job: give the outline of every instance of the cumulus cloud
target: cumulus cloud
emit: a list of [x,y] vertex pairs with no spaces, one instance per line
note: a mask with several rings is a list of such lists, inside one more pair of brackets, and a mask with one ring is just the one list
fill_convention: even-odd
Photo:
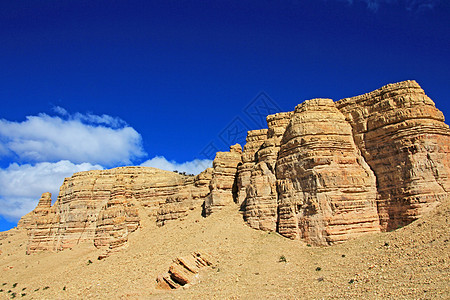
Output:
[[357,2],[362,2],[366,3],[368,9],[373,11],[377,11],[381,5],[390,4],[398,4],[405,8],[406,10],[411,11],[433,10],[436,6],[440,4],[440,0],[338,0],[345,3],[346,2],[351,5]]
[[60,187],[66,177],[71,177],[72,173],[97,169],[104,169],[99,165],[94,165],[87,163],[75,164],[67,160],[63,160],[55,163],[44,162],[33,165],[29,164],[20,165],[16,163],[10,164],[8,168],[4,169],[0,169],[0,215],[11,221],[17,221],[22,216],[34,209],[37,204],[41,194],[45,192],[51,192],[54,202],[58,195]]
[[24,122],[16,122],[0,119],[0,159],[6,155],[14,156],[17,161],[30,163],[43,162],[55,162],[61,160],[69,160],[75,163],[81,163],[86,162],[108,166],[113,166],[121,164],[129,164],[135,159],[145,155],[142,145],[141,135],[121,119],[106,115],[82,114],[78,113],[71,115],[63,108],[57,107],[53,110],[62,116],[50,116],[46,114],[40,114],[36,116],[28,116]]
[[[42,193],[51,191],[53,201],[57,198],[60,187],[65,177],[69,177],[76,172],[133,164],[146,155],[143,149],[141,135],[119,118],[105,115],[70,113],[64,108],[57,106],[52,109],[56,116],[52,116],[44,113],[34,116],[28,116],[23,122],[18,122],[0,119],[0,161],[16,161],[0,171],[0,215],[11,221],[16,222],[22,216],[34,209]],[[172,171],[176,170],[192,174],[197,174],[212,165],[212,160],[196,160],[180,163],[168,160],[162,156],[156,156],[140,165]]]
[[165,157],[161,156],[155,156],[155,157],[142,163],[141,166],[151,167],[158,168],[163,170],[172,171],[176,170],[180,172],[185,172],[189,174],[199,174],[207,168],[212,166],[212,160],[204,159],[203,160],[197,159],[191,161],[180,163],[173,161],[168,161]]

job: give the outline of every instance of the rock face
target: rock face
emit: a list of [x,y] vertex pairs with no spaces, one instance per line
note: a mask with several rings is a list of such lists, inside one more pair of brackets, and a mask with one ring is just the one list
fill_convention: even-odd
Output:
[[[277,223],[277,211],[278,205],[277,201],[278,197],[277,193],[275,168],[283,134],[289,122],[292,112],[280,113],[267,116],[268,129],[265,133],[265,137],[260,136],[258,147],[255,152],[254,147],[249,149],[245,148],[244,152],[250,159],[245,166],[248,171],[249,177],[248,181],[238,180],[239,185],[239,198],[243,198],[244,214],[244,219],[252,228],[270,231],[276,231]],[[243,168],[239,168],[238,178],[242,177],[245,173],[241,175]]]
[[212,178],[209,185],[210,191],[209,195],[206,197],[204,205],[204,215],[207,216],[225,206],[233,203],[237,193],[237,187],[235,181],[237,169],[242,160],[242,147],[238,144],[230,147],[230,152],[217,152],[216,156],[213,162]]
[[391,230],[407,224],[418,218],[421,214],[433,208],[442,200],[449,197],[450,187],[450,136],[449,127],[444,122],[444,116],[435,106],[433,101],[429,98],[415,81],[407,81],[394,84],[390,84],[370,93],[355,97],[343,99],[337,102],[338,107],[352,127],[355,141],[365,159],[377,177],[378,189],[378,208],[382,230]]
[[157,213],[157,225],[162,226],[167,223],[167,222],[185,217],[189,211],[203,204],[204,199],[209,193],[209,186],[212,178],[213,168],[209,168],[195,177],[189,177],[185,178],[183,184],[179,188],[179,192],[169,197],[161,204]]
[[[105,249],[105,257],[111,252],[126,246],[128,235],[140,226],[141,214],[146,214],[160,225],[175,219],[182,218],[187,215],[189,209],[200,206],[208,191],[209,180],[211,171],[208,170],[196,176],[185,176],[175,173],[152,168],[138,167],[123,167],[109,170],[100,170],[77,173],[65,180],[60,190],[60,194],[56,202],[52,207],[49,193],[44,194],[35,210],[23,218],[18,225],[27,228],[29,237],[28,254],[40,250],[46,250],[57,251],[72,247],[81,242],[93,242],[96,247]],[[183,205],[175,204],[181,202],[185,203]]]
[[313,99],[298,105],[284,134],[282,140],[276,168],[276,174],[279,199],[279,218],[278,229],[279,233],[290,238],[300,238],[314,244],[329,244],[346,240],[351,237],[362,233],[380,231],[375,199],[376,199],[376,185],[375,176],[363,159],[353,141],[351,126],[346,121],[331,99]]
[[51,198],[52,194],[47,192],[42,194],[41,198],[39,200],[37,207],[31,212],[21,218],[18,223],[18,227],[21,228],[30,226],[35,220],[38,217],[47,214],[49,209],[51,206],[52,199]]
[[57,231],[59,226],[60,219],[56,212],[56,207],[51,205],[52,200],[51,197],[51,193],[43,193],[39,201],[37,206],[33,211],[21,218],[18,224],[18,228],[34,229],[28,231],[28,237],[29,239],[27,247],[27,254],[29,254],[37,251],[48,250],[48,245],[53,243]]
[[253,228],[278,232],[286,237],[303,239],[313,244],[333,244],[364,233],[395,229],[411,222],[449,197],[450,185],[450,151],[449,128],[444,122],[444,117],[415,81],[408,81],[389,85],[370,93],[334,102],[329,99],[312,99],[297,106],[294,112],[267,116],[268,130],[249,131],[243,155],[243,163],[237,168],[238,196],[236,200],[241,206],[245,220]]
[[132,193],[127,190],[124,181],[123,175],[118,175],[111,191],[110,197],[105,206],[100,212],[97,219],[97,223],[95,229],[94,245],[98,248],[103,247],[108,247],[107,252],[101,257],[109,255],[110,252],[119,250],[127,245],[128,234],[134,231],[138,228],[140,220],[138,210],[132,200]]
[[263,142],[267,139],[267,129],[262,129],[260,130],[256,130],[248,131],[246,142],[242,156],[242,163],[238,164],[237,181],[237,188],[238,192],[237,197],[237,204],[242,205],[246,198],[247,188],[250,183],[251,172],[255,164],[256,160],[256,153],[261,146]]
[[[52,207],[50,194],[44,193],[35,210],[21,219],[18,226],[27,229],[29,237],[28,253],[43,250],[63,250],[86,240],[105,250],[103,257],[126,246],[129,235],[141,226],[143,218],[151,220],[159,226],[186,216],[192,209],[203,206],[203,214],[207,216],[227,205],[239,205],[246,223],[253,228],[268,231],[275,231],[291,239],[302,239],[312,244],[323,245],[334,244],[365,233],[391,230],[412,222],[450,196],[450,132],[443,115],[415,81],[406,81],[388,85],[367,94],[334,102],[330,99],[312,99],[298,105],[293,112],[278,113],[267,117],[268,128],[249,131],[243,152],[240,145],[231,146],[229,152],[218,152],[211,168],[196,176],[186,176],[153,168],[129,167],[77,173],[64,181],[56,202]],[[161,284],[166,283],[172,288],[170,281],[161,279]]]
[[185,285],[194,283],[201,269],[208,267],[212,265],[212,259],[204,253],[196,252],[191,255],[186,257],[180,257],[174,260],[174,261],[170,267],[168,272],[158,276],[156,280],[157,284],[157,288],[162,289],[170,290],[171,289],[176,289]]

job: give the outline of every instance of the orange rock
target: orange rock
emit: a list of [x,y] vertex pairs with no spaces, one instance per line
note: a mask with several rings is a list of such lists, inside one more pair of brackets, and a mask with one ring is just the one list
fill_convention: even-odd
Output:
[[158,276],[156,280],[157,284],[156,287],[159,289],[175,289],[185,285],[195,283],[195,279],[197,278],[198,274],[201,269],[212,265],[211,258],[207,254],[196,252],[191,255],[186,257],[180,257],[175,260],[169,268],[169,272]]

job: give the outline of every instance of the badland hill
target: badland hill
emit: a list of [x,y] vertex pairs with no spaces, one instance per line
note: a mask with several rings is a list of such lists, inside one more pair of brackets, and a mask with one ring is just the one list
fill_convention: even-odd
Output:
[[[388,85],[369,93],[335,102],[330,99],[312,99],[297,105],[294,110],[267,116],[268,129],[249,131],[245,146],[232,145],[229,152],[218,152],[211,167],[195,177],[146,167],[126,167],[77,173],[65,180],[54,205],[50,193],[44,193],[35,209],[20,220],[18,227],[2,234],[0,253],[1,280],[6,284],[2,291],[40,298],[56,297],[77,298],[110,296],[126,298],[201,297],[266,297],[311,298],[371,295],[376,298],[393,296],[420,297],[448,296],[449,261],[448,226],[450,191],[450,132],[443,115],[414,80]],[[157,288],[176,288],[189,285],[196,281],[195,287],[169,292],[161,292]]]

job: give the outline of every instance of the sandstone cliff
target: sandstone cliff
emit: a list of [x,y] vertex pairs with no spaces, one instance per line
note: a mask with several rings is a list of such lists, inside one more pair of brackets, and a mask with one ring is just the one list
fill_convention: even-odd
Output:
[[354,235],[368,232],[379,231],[379,224],[375,201],[376,195],[376,184],[374,175],[361,156],[353,141],[351,127],[345,120],[344,116],[340,113],[331,99],[313,99],[305,102],[297,106],[283,137],[276,167],[278,194],[279,221],[278,228],[279,233],[290,238],[301,238],[311,243],[318,244],[328,244],[345,240]]
[[278,113],[267,117],[268,128],[249,131],[244,149],[239,145],[230,146],[230,152],[218,152],[211,168],[196,176],[186,176],[153,168],[129,167],[77,173],[64,181],[55,205],[51,206],[51,195],[44,193],[35,210],[21,219],[18,226],[27,228],[29,239],[27,253],[43,250],[63,250],[86,240],[105,250],[103,257],[126,246],[129,234],[141,227],[143,220],[150,220],[160,227],[172,220],[184,218],[192,209],[203,206],[203,215],[208,216],[226,206],[234,206],[242,211],[244,221],[252,228],[275,232],[292,239],[302,239],[312,244],[323,245],[334,244],[365,233],[391,230],[410,223],[449,197],[450,187],[450,132],[443,115],[415,81],[406,81],[388,85],[370,93],[334,102],[330,99],[312,99],[298,105],[293,112]]
[[217,152],[216,156],[213,162],[213,167],[212,178],[209,185],[210,191],[205,200],[204,207],[204,215],[207,216],[224,206],[232,204],[236,196],[236,186],[235,181],[238,164],[242,162],[242,147],[238,144],[237,144],[230,147],[230,152]]
[[[244,155],[250,156],[251,160],[247,161],[246,168],[249,178],[246,183],[243,179],[238,181],[240,185],[239,189],[240,193],[239,197],[243,199],[244,220],[253,228],[270,231],[275,231],[277,226],[277,217],[278,197],[276,187],[276,177],[275,170],[277,159],[282,137],[292,115],[291,111],[286,113],[279,113],[267,116],[268,128],[263,139],[260,135],[261,142],[256,150],[249,148],[245,148]],[[237,177],[242,178],[245,174],[241,174],[244,168],[240,168]]]
[[105,249],[105,255],[126,245],[128,235],[139,227],[143,216],[148,217],[160,226],[171,220],[182,218],[187,215],[188,211],[200,205],[209,191],[208,187],[211,170],[207,170],[196,176],[187,176],[154,168],[138,167],[121,167],[116,169],[91,171],[77,173],[66,179],[61,187],[59,197],[52,207],[49,193],[44,194],[35,210],[21,219],[18,226],[27,228],[29,239],[27,252],[31,253],[40,250],[49,250],[54,251],[70,248],[83,241],[93,242],[95,246]]
[[408,224],[449,196],[450,188],[450,134],[449,127],[444,122],[444,116],[435,106],[434,102],[429,98],[415,81],[407,81],[388,85],[370,93],[355,97],[343,99],[337,102],[338,107],[352,127],[355,142],[361,150],[362,154],[377,178],[378,204],[378,209],[382,230],[391,230]]

